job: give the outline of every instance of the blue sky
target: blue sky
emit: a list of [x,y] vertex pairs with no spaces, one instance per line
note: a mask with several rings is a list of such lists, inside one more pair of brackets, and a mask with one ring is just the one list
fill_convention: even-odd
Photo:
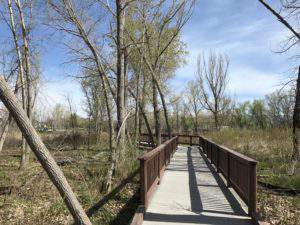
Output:
[[[176,72],[176,78],[173,82],[175,90],[184,89],[182,84],[195,77],[197,57],[199,53],[206,53],[212,50],[227,54],[230,59],[229,76],[230,80],[229,85],[229,92],[236,97],[238,101],[249,100],[262,97],[266,94],[271,92],[275,89],[290,76],[295,62],[291,58],[293,51],[286,54],[277,54],[273,52],[280,49],[281,41],[285,39],[289,34],[283,26],[264,8],[257,1],[241,0],[205,0],[203,1],[198,1],[193,17],[184,29],[182,36],[184,40],[188,45],[189,54],[188,59],[188,64]],[[272,4],[279,1],[268,1]]]
[[[273,52],[280,49],[279,45],[289,34],[283,26],[263,7],[257,1],[241,0],[198,0],[193,16],[183,30],[181,35],[188,48],[187,64],[176,71],[176,76],[171,82],[171,89],[179,93],[184,90],[186,83],[190,80],[195,78],[196,74],[196,66],[197,56],[201,53],[207,53],[211,50],[226,54],[230,57],[229,78],[230,80],[228,90],[238,101],[251,100],[255,98],[260,98],[274,90],[291,75],[291,72],[295,62],[291,58],[293,52],[282,54],[277,54]],[[80,87],[75,79],[67,76],[76,74],[77,69],[75,65],[69,66],[64,64],[66,57],[66,49],[60,43],[60,39],[65,38],[61,35],[55,35],[42,42],[46,48],[42,54],[42,69],[45,81],[41,90],[39,105],[45,108],[51,108],[54,104],[65,102],[65,96],[71,96],[79,114],[85,115],[82,108],[83,100],[83,96]],[[278,0],[268,2],[273,5],[278,2]]]

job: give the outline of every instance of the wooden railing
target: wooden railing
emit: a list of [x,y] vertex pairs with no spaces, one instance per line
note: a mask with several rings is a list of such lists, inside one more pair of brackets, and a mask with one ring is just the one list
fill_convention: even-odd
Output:
[[[165,143],[147,153],[142,157],[140,159],[141,163],[142,191],[142,202],[147,206],[149,197],[152,194],[153,188],[159,180],[160,175],[158,171],[162,171],[162,165],[166,165],[166,160],[170,161],[170,154],[168,154],[168,158],[163,158],[165,157],[163,152],[174,152],[178,143],[181,144],[195,145],[201,147],[203,152],[213,165],[216,167],[217,171],[223,174],[227,181],[227,186],[233,188],[248,206],[249,215],[253,217],[256,215],[257,207],[257,195],[256,197],[257,179],[256,173],[257,165],[257,161],[250,158],[226,147],[219,145],[212,141],[199,135],[179,134],[172,134],[173,138],[169,140],[169,136],[165,134],[162,134],[162,139]],[[142,141],[147,142],[150,147],[154,144],[149,142],[148,134],[141,134],[140,136]],[[167,147],[172,145],[175,148]],[[161,162],[165,159],[164,163]]]
[[153,192],[159,183],[164,171],[177,147],[178,143],[178,137],[174,137],[160,145],[156,148],[144,154],[143,156],[139,157],[140,163],[140,179],[141,203],[146,209],[150,200]]
[[[178,136],[179,145],[180,144],[196,145],[198,146],[200,145],[201,137],[198,135],[180,134],[174,133],[173,132],[172,137]],[[154,144],[150,142],[152,141],[147,133],[142,133],[141,135],[140,133],[140,137],[139,141],[143,143],[147,146],[154,146]],[[163,142],[167,141],[169,138],[170,137],[166,134],[161,134],[162,142]]]
[[217,172],[221,172],[227,181],[227,186],[233,188],[244,201],[248,207],[248,213],[252,216],[256,216],[257,206],[257,178],[256,173],[257,165],[257,161],[250,158],[237,152],[223,146],[217,144],[210,140],[206,138],[201,137],[201,146],[204,153],[206,154],[207,158],[211,160],[211,163],[215,165]]

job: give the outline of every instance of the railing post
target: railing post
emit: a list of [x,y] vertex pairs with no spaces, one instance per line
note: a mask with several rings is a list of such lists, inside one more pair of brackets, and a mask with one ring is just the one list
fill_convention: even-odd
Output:
[[227,152],[226,156],[227,154],[227,187],[230,187],[231,186],[230,177],[230,154]]
[[189,143],[190,141],[190,146],[192,146],[192,136],[189,136],[190,140]]
[[219,157],[220,153],[220,149],[219,146],[216,146],[215,150],[216,148],[216,157],[217,155],[216,163],[217,173],[221,172],[220,171],[219,167],[219,163],[220,155]]
[[146,209],[148,205],[147,192],[148,191],[147,188],[147,161],[143,160],[145,159],[140,159],[140,188],[141,200],[141,204],[145,206],[145,210]]
[[255,214],[257,210],[257,181],[256,168],[257,164],[256,162],[249,164],[249,197],[248,210],[248,214],[251,216],[255,215]]
[[158,163],[157,175],[158,174],[157,176],[158,178],[158,186],[160,183],[160,178],[161,180],[160,173],[160,164],[161,156],[160,158],[161,150],[158,155],[158,159],[156,160],[158,160],[157,164]]
[[209,157],[212,164],[212,145],[213,144],[209,143],[210,157]]

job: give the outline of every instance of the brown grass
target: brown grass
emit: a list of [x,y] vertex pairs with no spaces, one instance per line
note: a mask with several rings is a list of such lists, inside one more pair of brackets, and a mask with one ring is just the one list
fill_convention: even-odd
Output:
[[[16,187],[11,195],[4,195],[0,196],[0,224],[24,224],[28,225],[45,224],[62,225],[71,223],[72,219],[59,194],[34,156],[32,155],[29,167],[24,171],[19,171],[20,157],[20,151],[15,144],[5,148],[1,154],[0,161],[0,186],[12,186]],[[86,137],[82,136],[77,139],[81,141],[78,150],[70,150],[68,141],[66,137],[64,147],[60,151],[52,150],[51,153],[56,159],[63,158],[72,158],[74,163],[61,167],[68,181],[85,209],[89,208],[103,197],[104,193],[100,193],[102,185],[105,180],[108,166],[107,163],[108,151],[105,147],[107,134],[103,133],[99,139],[103,141],[97,145],[92,145],[90,151],[84,148]],[[111,200],[92,217],[93,224],[108,224],[113,223],[126,204],[137,191],[138,187],[137,179],[125,186],[121,192]],[[125,153],[126,160],[120,162],[114,181],[115,184],[126,177],[137,168],[136,156],[140,153],[133,148],[129,148]],[[49,135],[42,134],[44,141],[53,146],[60,146],[61,141],[59,139],[65,134],[53,133]],[[22,138],[16,134],[15,139]],[[8,143],[13,140],[9,139]]]

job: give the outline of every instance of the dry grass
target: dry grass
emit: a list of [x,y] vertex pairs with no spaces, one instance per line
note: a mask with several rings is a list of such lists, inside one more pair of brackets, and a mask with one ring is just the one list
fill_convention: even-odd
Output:
[[[15,147],[10,146],[1,153],[0,164],[0,186],[13,186],[18,188],[14,190],[11,195],[4,195],[0,196],[0,224],[26,224],[30,225],[57,224],[62,225],[71,223],[72,219],[59,194],[33,155],[29,167],[24,171],[19,171],[18,168],[20,163],[19,150]],[[102,185],[106,177],[107,169],[107,159],[108,153],[104,146],[105,142],[97,146],[93,145],[93,148],[89,150],[83,148],[82,142],[78,150],[71,150],[51,151],[52,155],[57,159],[64,158],[71,158],[75,162],[68,165],[63,166],[62,169],[68,181],[85,209],[89,208],[103,197],[101,190]],[[137,179],[127,185],[116,197],[112,199],[92,217],[93,224],[117,224],[116,219],[125,218],[129,219],[132,214],[128,217],[128,213],[119,218],[118,214],[123,211],[125,205],[134,195],[137,191],[138,187]],[[117,171],[114,182],[116,185],[121,180],[128,176],[133,170],[137,168],[135,161],[138,151],[132,149],[124,153],[127,160],[121,163]],[[42,138],[50,144],[56,145],[56,141],[61,134],[53,134],[48,137],[44,133]],[[136,207],[133,202],[132,207]]]

